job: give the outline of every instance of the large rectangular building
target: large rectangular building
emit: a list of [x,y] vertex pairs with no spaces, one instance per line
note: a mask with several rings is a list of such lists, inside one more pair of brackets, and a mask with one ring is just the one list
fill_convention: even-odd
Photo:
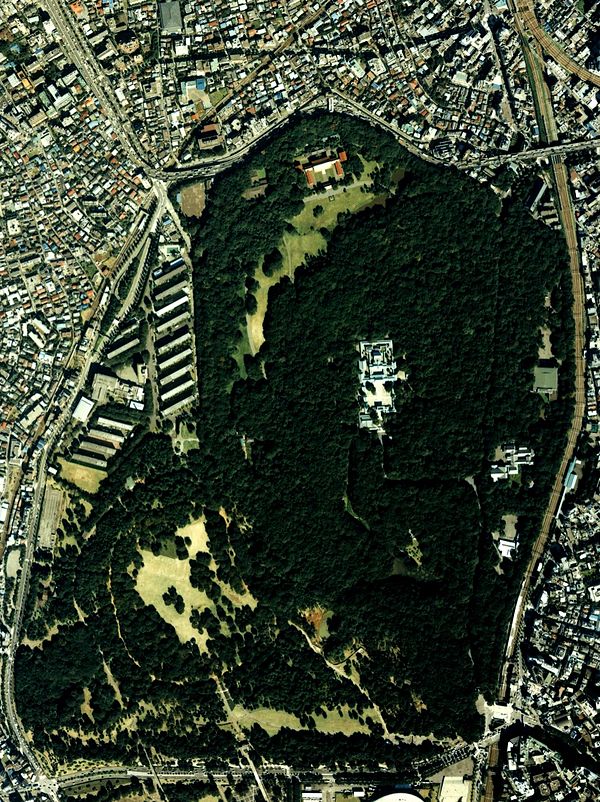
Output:
[[360,379],[359,400],[360,404],[359,421],[359,427],[376,431],[380,434],[384,433],[384,416],[395,412],[394,399],[394,384],[398,378],[397,365],[394,356],[392,340],[382,340],[373,342],[363,341],[359,342],[359,375]]

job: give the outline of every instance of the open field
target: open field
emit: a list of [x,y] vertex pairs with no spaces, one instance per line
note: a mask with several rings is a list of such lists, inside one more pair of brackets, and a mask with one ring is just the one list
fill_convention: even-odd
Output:
[[200,217],[205,207],[205,186],[203,182],[199,182],[186,186],[181,190],[180,201],[181,211],[188,217]]
[[[236,723],[244,729],[250,729],[254,724],[258,724],[270,735],[277,733],[281,728],[286,727],[296,730],[307,729],[300,724],[300,719],[294,714],[286,711],[263,707],[249,710],[238,704],[232,708],[233,717]],[[361,732],[369,733],[369,727],[348,716],[348,708],[344,706],[341,714],[336,710],[329,710],[325,718],[317,715],[313,717],[317,731],[328,733],[341,733],[348,735]]]
[[326,250],[327,242],[320,229],[332,230],[336,227],[339,213],[356,213],[379,200],[368,188],[372,182],[371,176],[377,165],[375,161],[369,162],[362,159],[365,170],[362,179],[351,186],[338,186],[324,193],[313,193],[305,197],[303,210],[289,221],[295,228],[295,232],[284,232],[279,248],[283,258],[283,267],[271,276],[265,276],[259,263],[254,276],[259,285],[255,293],[257,308],[253,314],[246,316],[246,335],[238,347],[235,359],[241,364],[245,353],[256,354],[264,341],[263,325],[267,309],[269,289],[287,275],[292,279],[297,268],[304,264],[307,256],[314,256],[321,250]]
[[[317,731],[328,733],[342,733],[346,735],[350,735],[356,733],[369,733],[369,728],[367,724],[363,724],[349,716],[349,709],[345,704],[341,709],[341,713],[336,709],[328,711],[326,717],[314,716],[315,723]],[[364,715],[370,716],[377,721],[377,713],[368,709]]]
[[199,551],[210,552],[208,534],[206,531],[204,518],[200,518],[191,522],[185,526],[177,529],[177,534],[184,538],[190,537],[191,544],[188,548],[191,557],[195,557]]
[[107,476],[107,472],[93,468],[73,463],[63,458],[58,459],[60,467],[60,476],[64,479],[82,490],[92,493],[96,493],[102,480]]
[[232,712],[234,720],[244,729],[250,729],[254,724],[258,724],[270,735],[274,734],[279,731],[282,727],[288,727],[297,730],[302,728],[299,720],[297,716],[289,712],[267,708],[259,708],[252,710],[248,710],[238,704],[233,707]]
[[[198,632],[190,622],[191,611],[195,608],[201,610],[214,606],[205,592],[192,587],[190,580],[190,569],[189,560],[180,560],[161,555],[156,557],[151,551],[142,551],[144,562],[136,578],[136,589],[146,604],[154,606],[164,621],[173,626],[181,642],[185,643],[194,638],[198,644],[198,648],[202,651],[206,650],[207,634]],[[163,596],[172,585],[184,599],[185,607],[183,614],[178,614],[174,607],[165,603]]]
[[[195,639],[201,651],[205,651],[208,637],[206,632],[200,632],[191,625],[190,616],[193,609],[203,610],[207,608],[214,610],[215,606],[206,593],[193,587],[190,581],[190,561],[200,552],[210,553],[209,538],[202,517],[176,530],[177,534],[191,542],[188,547],[189,559],[179,560],[174,553],[163,553],[158,556],[149,551],[142,551],[144,562],[136,578],[136,589],[146,604],[154,606],[162,618],[175,629],[181,642],[186,642]],[[216,580],[221,591],[237,608],[246,605],[254,609],[258,603],[249,591],[238,593],[225,582]],[[185,606],[183,613],[178,613],[173,606],[165,603],[163,596],[172,585],[183,598]],[[218,567],[215,561],[211,558],[210,569],[217,573]]]

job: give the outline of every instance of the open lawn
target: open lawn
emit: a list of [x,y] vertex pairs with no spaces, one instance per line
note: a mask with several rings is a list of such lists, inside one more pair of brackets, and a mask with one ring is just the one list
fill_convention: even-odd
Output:
[[[263,707],[249,710],[238,704],[232,708],[233,717],[237,724],[245,729],[250,729],[254,724],[258,724],[270,735],[277,733],[281,728],[286,727],[296,730],[307,729],[301,725],[299,718],[294,714],[286,711]],[[361,732],[368,733],[369,729],[367,725],[362,724],[348,715],[348,708],[344,706],[341,714],[336,710],[329,710],[326,717],[314,716],[315,726],[318,731],[326,733],[342,733],[348,735]]]
[[210,552],[208,534],[205,527],[205,519],[202,517],[191,522],[185,526],[177,529],[177,534],[184,538],[190,538],[191,544],[188,548],[191,557],[195,557],[199,551]]
[[[351,735],[355,733],[370,733],[368,725],[360,723],[357,719],[350,718],[348,706],[344,705],[341,709],[341,713],[336,709],[328,711],[326,717],[314,716],[315,724],[318,731],[326,733],[342,733],[346,735]],[[377,713],[368,709],[364,715],[370,716],[377,721]]]
[[304,263],[307,256],[314,256],[321,250],[326,250],[327,242],[320,229],[332,230],[336,227],[339,213],[356,213],[377,201],[376,196],[368,190],[372,182],[371,176],[377,165],[376,161],[368,162],[362,159],[365,169],[362,178],[351,186],[337,186],[324,193],[313,193],[305,197],[303,210],[289,221],[294,227],[295,232],[285,231],[278,247],[283,257],[283,267],[271,276],[265,276],[262,270],[262,264],[258,265],[254,277],[259,286],[255,293],[257,308],[253,314],[246,316],[246,332],[236,351],[235,357],[241,370],[245,353],[256,354],[264,341],[263,325],[267,309],[269,289],[285,276],[293,278],[296,269]]
[[73,463],[63,458],[58,459],[60,467],[60,476],[64,479],[82,490],[92,493],[96,493],[102,480],[107,476],[107,472],[93,468]]
[[238,704],[233,707],[232,712],[233,718],[243,729],[250,729],[254,724],[258,724],[270,735],[277,733],[283,727],[288,727],[296,730],[303,729],[297,716],[289,712],[267,708],[259,708],[252,710],[248,710]]
[[[146,550],[142,551],[144,562],[136,578],[136,589],[146,604],[154,606],[162,618],[175,629],[181,642],[186,642],[195,638],[201,651],[205,651],[208,636],[205,632],[201,633],[192,626],[190,616],[193,609],[202,610],[206,608],[214,609],[214,604],[205,592],[193,587],[190,581],[190,561],[200,552],[210,553],[209,539],[202,517],[176,530],[177,534],[191,542],[188,548],[190,557],[181,561],[173,554],[161,554],[157,556]],[[226,583],[219,580],[218,584],[222,593],[237,607],[247,605],[255,609],[257,602],[249,591],[238,593]],[[165,603],[163,596],[172,585],[183,598],[185,606],[183,613],[179,614],[174,607]],[[217,571],[218,567],[213,558],[210,564],[211,571]]]
[[[136,589],[146,604],[154,606],[164,621],[173,626],[181,642],[185,643],[194,638],[201,652],[206,650],[207,634],[198,632],[190,622],[191,611],[195,608],[201,610],[214,606],[205,592],[192,587],[190,580],[190,569],[189,560],[180,560],[165,556],[155,556],[152,552],[143,550],[142,553],[144,561],[136,578]],[[171,585],[175,587],[184,600],[185,608],[182,614],[177,613],[174,607],[165,603],[163,596]]]

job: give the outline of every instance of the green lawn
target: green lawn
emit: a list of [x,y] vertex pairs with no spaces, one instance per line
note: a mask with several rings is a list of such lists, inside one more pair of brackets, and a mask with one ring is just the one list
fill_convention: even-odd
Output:
[[[321,250],[326,250],[327,242],[320,229],[334,230],[337,225],[339,213],[356,213],[379,200],[379,196],[369,191],[372,173],[378,165],[376,161],[367,161],[361,158],[364,168],[363,175],[359,181],[347,187],[340,185],[334,189],[324,193],[312,193],[304,198],[304,209],[289,221],[294,227],[295,232],[285,231],[278,247],[283,257],[283,268],[267,277],[262,270],[262,265],[258,265],[254,277],[260,285],[254,294],[257,300],[257,309],[253,314],[245,316],[247,324],[243,337],[235,351],[234,357],[240,369],[240,374],[244,376],[243,358],[245,354],[256,354],[264,341],[263,325],[267,309],[269,289],[285,276],[293,277],[296,269],[305,263],[306,257],[315,255]],[[320,207],[320,211],[315,216],[315,209]]]

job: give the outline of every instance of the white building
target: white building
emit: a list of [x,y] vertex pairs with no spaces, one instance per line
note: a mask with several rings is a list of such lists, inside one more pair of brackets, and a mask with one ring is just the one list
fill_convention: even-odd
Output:
[[384,433],[384,416],[395,412],[394,399],[394,384],[398,377],[396,361],[394,357],[392,340],[382,340],[371,342],[363,341],[359,342],[359,370],[360,380],[359,399],[360,405],[359,426],[380,433]]

